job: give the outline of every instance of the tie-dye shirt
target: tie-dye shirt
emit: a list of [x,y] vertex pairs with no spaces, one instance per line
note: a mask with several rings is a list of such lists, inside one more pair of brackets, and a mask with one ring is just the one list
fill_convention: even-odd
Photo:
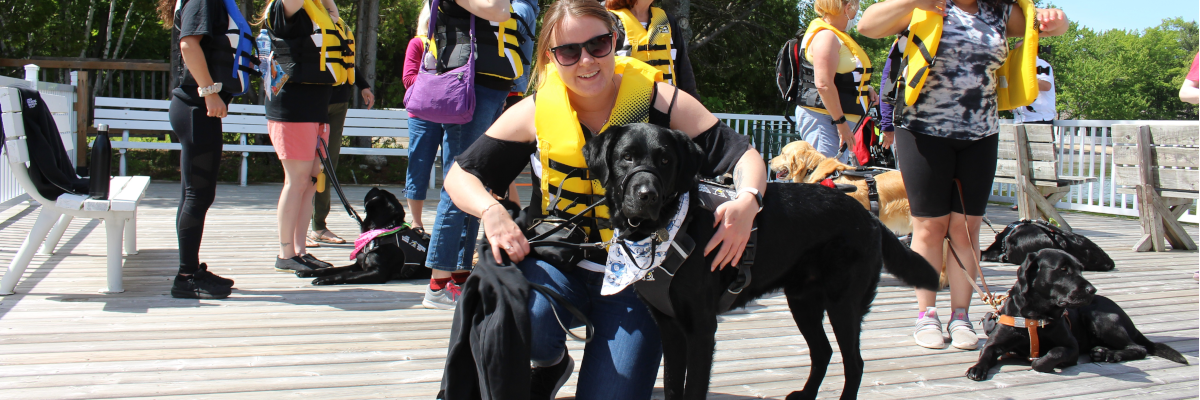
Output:
[[978,2],[979,10],[977,14],[970,14],[955,6],[952,0],[948,3],[948,15],[944,18],[943,31],[937,51],[935,64],[931,67],[921,94],[912,106],[904,106],[896,115],[894,124],[911,132],[962,140],[974,140],[998,133],[999,124],[996,85],[996,73],[1008,55],[1006,36],[1006,26],[1012,7],[1002,1],[1000,7],[993,7],[983,0]]

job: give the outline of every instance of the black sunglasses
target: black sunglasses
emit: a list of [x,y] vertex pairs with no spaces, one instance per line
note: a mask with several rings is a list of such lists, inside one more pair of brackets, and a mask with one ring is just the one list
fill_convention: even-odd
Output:
[[600,58],[608,56],[612,50],[612,42],[614,34],[610,32],[592,38],[582,43],[575,43],[556,46],[550,49],[557,61],[562,66],[570,66],[576,64],[580,59],[584,47],[590,55],[596,58]]

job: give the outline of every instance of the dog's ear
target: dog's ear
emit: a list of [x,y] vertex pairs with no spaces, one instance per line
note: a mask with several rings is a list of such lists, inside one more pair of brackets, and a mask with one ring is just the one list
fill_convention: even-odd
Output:
[[698,185],[700,169],[705,159],[705,154],[700,145],[696,143],[686,134],[681,131],[675,130],[670,130],[670,133],[675,142],[675,149],[678,162],[677,168],[676,187],[675,189],[680,192],[690,190]]
[[611,172],[609,161],[614,146],[625,133],[627,128],[623,126],[612,126],[590,140],[583,146],[582,151],[590,173],[594,179],[599,180],[602,185],[607,185]]
[[1017,282],[1015,286],[1016,292],[1016,296],[1024,299],[1031,289],[1033,284],[1037,277],[1039,270],[1039,257],[1040,251],[1029,253],[1019,268]]

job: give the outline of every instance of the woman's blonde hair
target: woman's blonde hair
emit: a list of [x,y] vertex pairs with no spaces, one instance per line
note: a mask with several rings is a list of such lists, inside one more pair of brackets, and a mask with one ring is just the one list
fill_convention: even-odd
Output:
[[416,30],[417,36],[429,37],[428,27],[431,14],[429,1],[424,1],[421,7],[417,23]]
[[813,5],[814,9],[818,15],[822,17],[829,16],[838,16],[843,14],[842,10],[849,4],[858,4],[860,0],[814,0]]
[[607,25],[609,32],[613,32],[617,29],[614,17],[596,0],[558,0],[548,7],[543,18],[543,25],[537,41],[536,56],[531,87],[538,88],[545,78],[546,66],[552,62],[550,52],[552,45],[552,39],[555,33],[560,27],[564,18],[569,15],[573,17],[590,17],[598,19]]

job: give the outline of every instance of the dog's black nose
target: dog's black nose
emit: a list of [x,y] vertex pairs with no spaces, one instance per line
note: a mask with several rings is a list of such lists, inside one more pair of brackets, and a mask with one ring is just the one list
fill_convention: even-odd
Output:
[[1097,291],[1097,290],[1094,286],[1089,284],[1086,288],[1086,292],[1090,295],[1094,295]]
[[638,199],[644,202],[656,202],[658,199],[658,195],[657,191],[650,185],[642,185],[636,189],[636,194],[638,197]]

